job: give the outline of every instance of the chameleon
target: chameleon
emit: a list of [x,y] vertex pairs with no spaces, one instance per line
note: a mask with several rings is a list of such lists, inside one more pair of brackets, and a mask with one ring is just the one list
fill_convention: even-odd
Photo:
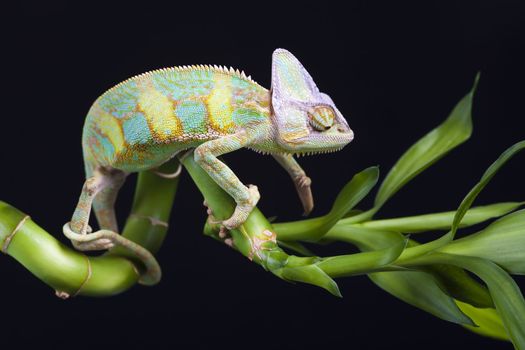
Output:
[[[354,134],[347,122],[330,97],[318,89],[311,76],[295,56],[285,49],[277,49],[272,53],[271,90],[262,87],[242,71],[215,65],[194,65],[158,69],[129,78],[106,91],[92,105],[85,120],[82,136],[82,146],[86,177],[79,200],[70,222],[64,225],[64,233],[78,250],[105,250],[117,245],[124,246],[141,259],[147,269],[141,281],[145,284],[155,284],[160,278],[160,269],[154,257],[147,250],[119,235],[114,206],[118,191],[130,173],[154,170],[180,152],[193,149],[194,160],[222,188],[235,200],[236,206],[232,216],[220,224],[228,230],[241,226],[261,197],[255,185],[244,185],[230,168],[220,160],[219,156],[245,147],[263,154],[271,154],[292,178],[306,214],[310,213],[314,206],[310,180],[293,156],[338,151],[353,140]],[[92,207],[101,230],[93,233],[88,223]],[[167,177],[171,174],[158,174]]]

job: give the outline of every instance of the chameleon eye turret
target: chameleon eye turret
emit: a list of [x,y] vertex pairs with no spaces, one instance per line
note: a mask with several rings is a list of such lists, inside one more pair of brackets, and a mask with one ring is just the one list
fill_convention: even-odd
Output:
[[321,132],[329,129],[333,126],[335,117],[335,112],[331,107],[327,106],[318,106],[313,108],[308,112],[309,120],[310,125],[316,130]]
[[[352,140],[354,134],[328,95],[321,93],[306,70],[291,53],[283,49],[276,49],[272,58],[272,93],[238,70],[206,65],[176,67],[160,69],[135,76],[110,89],[97,99],[89,110],[84,126],[82,143],[86,173],[86,180],[71,222],[65,225],[64,232],[79,250],[100,250],[121,244],[141,259],[148,268],[144,281],[152,283],[160,279],[160,270],[153,257],[116,234],[118,227],[113,206],[120,188],[129,173],[155,169],[181,151],[194,148],[194,159],[237,203],[234,214],[221,224],[228,230],[242,225],[260,198],[256,185],[245,186],[228,166],[221,162],[217,156],[243,148],[271,154],[289,173],[294,183],[306,214],[314,208],[309,179],[293,157],[296,153],[311,153],[333,151],[342,148]],[[88,223],[92,206],[102,231],[92,233]]]

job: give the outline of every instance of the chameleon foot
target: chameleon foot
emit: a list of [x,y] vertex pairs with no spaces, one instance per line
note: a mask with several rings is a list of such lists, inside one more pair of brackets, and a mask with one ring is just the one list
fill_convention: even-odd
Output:
[[123,237],[117,233],[109,230],[101,230],[86,234],[77,233],[72,230],[68,221],[63,227],[64,235],[71,240],[76,248],[80,250],[103,250],[111,248],[117,245],[123,247],[134,255],[144,264],[146,271],[139,277],[139,282],[146,285],[153,285],[159,282],[161,278],[161,269],[156,259],[147,249],[132,241]]
[[253,185],[248,185],[248,189],[249,197],[245,202],[238,203],[232,216],[228,219],[221,223],[229,230],[236,228],[242,224],[246,221],[249,215],[259,200],[260,196],[257,186]]

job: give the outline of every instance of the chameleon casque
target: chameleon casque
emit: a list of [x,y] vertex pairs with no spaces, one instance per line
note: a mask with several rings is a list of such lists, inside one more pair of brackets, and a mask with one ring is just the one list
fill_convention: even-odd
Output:
[[[153,285],[160,277],[160,269],[155,259],[147,250],[119,235],[114,209],[117,193],[129,173],[155,169],[181,151],[194,148],[194,160],[208,173],[210,177],[232,197],[237,204],[233,215],[221,224],[227,229],[236,228],[244,222],[260,198],[257,186],[246,186],[239,180],[232,170],[216,157],[243,148],[271,154],[287,171],[293,180],[307,215],[314,207],[310,186],[311,182],[292,155],[337,151],[353,140],[353,132],[329,96],[320,92],[309,73],[291,53],[279,48],[273,52],[271,90],[267,90],[238,70],[206,65],[184,66],[156,70],[133,77],[111,88],[96,100],[87,114],[83,131],[82,143],[85,168],[87,178],[71,221],[64,225],[64,232],[78,250],[104,250],[119,244],[126,247],[143,261],[147,270],[140,282]],[[92,206],[101,230],[93,233],[88,223]]]

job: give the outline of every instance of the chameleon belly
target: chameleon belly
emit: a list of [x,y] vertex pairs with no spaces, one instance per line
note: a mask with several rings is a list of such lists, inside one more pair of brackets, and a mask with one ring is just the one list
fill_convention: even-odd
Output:
[[84,156],[88,162],[132,172],[144,170],[158,165],[167,160],[180,150],[196,146],[208,140],[232,133],[249,123],[267,121],[269,114],[269,92],[242,73],[224,68],[205,66],[193,66],[158,70],[133,77],[109,90],[95,101],[87,115],[83,135]]

